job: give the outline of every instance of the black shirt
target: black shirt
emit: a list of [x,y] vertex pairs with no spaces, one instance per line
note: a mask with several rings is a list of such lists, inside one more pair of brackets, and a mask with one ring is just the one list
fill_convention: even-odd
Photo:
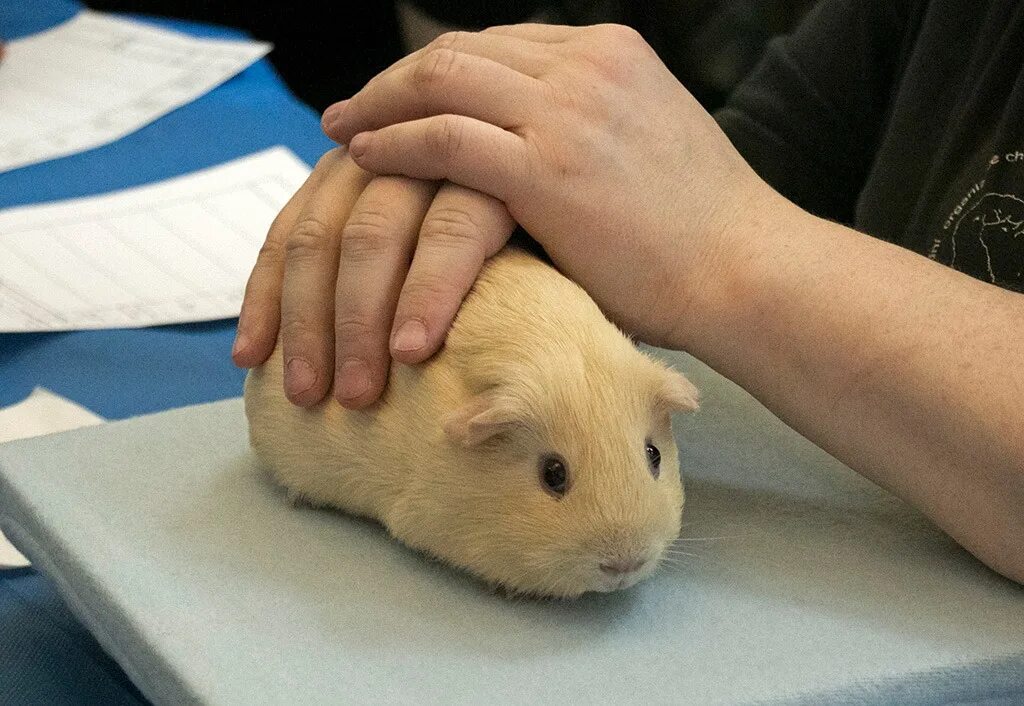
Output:
[[1024,293],[1024,0],[823,0],[792,35],[774,41],[760,63],[715,117],[740,152],[773,187],[805,209],[906,247],[988,282]]

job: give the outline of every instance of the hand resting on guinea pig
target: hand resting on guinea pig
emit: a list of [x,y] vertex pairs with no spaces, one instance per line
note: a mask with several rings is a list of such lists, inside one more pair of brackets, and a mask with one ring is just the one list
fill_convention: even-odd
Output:
[[683,376],[641,352],[607,320],[585,292],[549,266],[519,250],[510,247],[490,260],[466,299],[441,351],[426,363],[415,367],[393,364],[387,389],[379,403],[364,411],[347,411],[332,398],[309,410],[294,406],[284,397],[280,346],[263,366],[250,372],[244,388],[251,443],[260,459],[295,498],[378,520],[399,540],[514,593],[564,597],[628,587],[652,573],[680,528],[683,494],[670,419],[671,411],[697,409],[697,391]]

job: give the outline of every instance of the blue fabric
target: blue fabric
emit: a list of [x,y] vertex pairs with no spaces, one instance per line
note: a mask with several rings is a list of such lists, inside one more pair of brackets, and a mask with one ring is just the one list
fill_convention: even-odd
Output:
[[[320,132],[317,114],[293,98],[265,59],[192,103],[111,144],[68,157],[0,173],[0,208],[94,194],[164,179],[230,160],[281,143],[311,164],[332,145]],[[228,357],[236,321],[228,321],[144,329],[32,334],[0,334],[0,406],[21,400],[39,384],[112,419],[239,395],[244,372],[234,368]],[[0,573],[0,704],[137,704],[143,698],[61,603],[51,583],[32,571]],[[8,40],[38,32],[72,17],[81,6],[67,0],[0,0],[0,37]],[[154,18],[135,18],[199,36],[244,37],[236,30]]]
[[[0,173],[0,208],[16,205],[95,194],[184,174],[281,143],[311,164],[333,144],[321,133],[317,114],[291,97],[267,61],[261,61],[205,96],[114,143],[69,157]],[[109,418],[119,418],[199,402],[221,399],[239,394],[243,373],[232,366],[228,357],[235,322],[224,322],[147,329],[36,334],[0,334],[0,406],[21,400],[37,385],[45,386]],[[13,36],[24,33],[19,28],[41,29],[38,17],[45,17],[52,24],[72,16],[74,6],[63,0],[0,0],[0,27]],[[242,36],[238,31],[162,20],[154,23],[204,36]]]
[[106,655],[89,632],[72,616],[52,584],[33,570],[4,572],[0,585],[0,672],[0,704],[43,705],[87,703],[136,705],[146,701],[112,659]]
[[68,19],[78,12],[81,4],[70,0],[4,0],[0,5],[0,40],[8,41],[39,32]]

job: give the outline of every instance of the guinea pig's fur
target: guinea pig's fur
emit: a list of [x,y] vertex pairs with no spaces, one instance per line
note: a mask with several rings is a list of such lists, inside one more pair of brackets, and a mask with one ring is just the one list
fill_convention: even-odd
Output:
[[[652,573],[680,528],[683,493],[669,413],[697,408],[697,391],[683,376],[638,350],[601,312],[583,290],[540,260],[510,247],[490,260],[464,303],[441,351],[425,364],[410,367],[393,363],[384,398],[366,411],[347,411],[331,398],[308,411],[291,405],[283,395],[281,346],[262,367],[251,371],[244,387],[252,448],[293,497],[378,520],[397,539],[514,593],[566,597],[627,587]],[[559,498],[542,484],[541,460],[553,453],[562,458],[568,471],[567,489]],[[654,477],[646,449],[648,441],[661,451],[660,476]]]

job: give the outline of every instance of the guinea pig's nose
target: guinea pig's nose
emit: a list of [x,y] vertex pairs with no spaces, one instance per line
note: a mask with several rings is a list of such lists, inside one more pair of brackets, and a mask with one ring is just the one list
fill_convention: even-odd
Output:
[[610,575],[619,575],[632,573],[642,568],[646,562],[646,559],[640,559],[631,558],[627,559],[618,559],[610,560],[600,564],[601,571]]

